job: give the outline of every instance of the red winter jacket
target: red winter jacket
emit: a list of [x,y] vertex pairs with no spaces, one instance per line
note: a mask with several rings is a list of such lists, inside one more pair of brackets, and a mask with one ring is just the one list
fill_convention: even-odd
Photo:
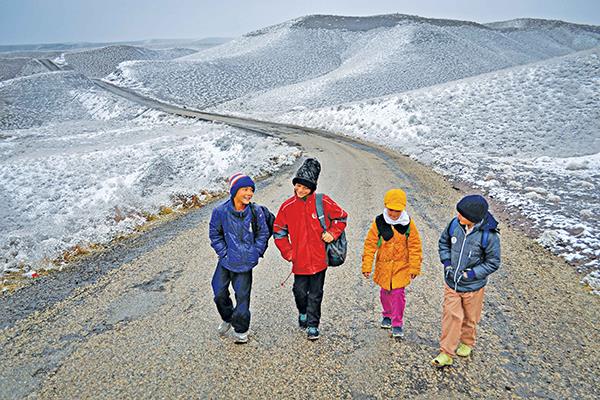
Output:
[[[274,223],[274,241],[281,253],[282,257],[293,264],[292,270],[293,274],[306,275],[315,274],[327,268],[327,264],[325,248],[325,243],[321,238],[323,231],[317,216],[315,201],[316,197],[314,192],[304,199],[299,198],[295,195],[287,200],[281,205]],[[323,205],[327,231],[337,239],[346,226],[347,213],[326,195],[323,195]]]

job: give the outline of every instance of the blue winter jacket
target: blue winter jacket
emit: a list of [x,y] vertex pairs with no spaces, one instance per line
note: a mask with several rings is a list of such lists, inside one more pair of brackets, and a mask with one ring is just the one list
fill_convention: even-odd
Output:
[[209,226],[209,234],[211,245],[219,257],[219,265],[233,272],[247,272],[257,265],[259,258],[265,252],[270,234],[266,223],[266,219],[260,207],[255,207],[258,230],[255,234],[252,230],[252,212],[249,205],[242,211],[236,211],[231,198],[213,209]]
[[[478,290],[486,285],[488,276],[500,267],[500,240],[498,230],[498,223],[488,211],[484,220],[474,226],[473,230],[467,235],[464,226],[457,224],[451,236],[449,232],[452,221],[444,230],[439,240],[439,257],[445,268],[445,281],[448,286],[458,292],[470,292]],[[489,231],[487,245],[483,249],[482,236],[485,230]],[[463,277],[463,272],[467,272],[468,278]]]

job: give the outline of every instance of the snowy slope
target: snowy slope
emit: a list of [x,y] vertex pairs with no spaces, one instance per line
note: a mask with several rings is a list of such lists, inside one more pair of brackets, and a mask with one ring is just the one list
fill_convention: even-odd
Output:
[[225,178],[240,170],[253,176],[273,172],[285,164],[289,164],[298,156],[297,151],[276,139],[262,137],[232,128],[149,112],[151,113],[129,122],[106,122],[74,121],[25,130],[3,131],[0,138],[0,218],[2,225],[0,232],[0,273],[28,268],[48,267],[47,261],[78,245],[85,246],[91,243],[106,243],[117,235],[130,232],[138,225],[145,222],[146,213],[157,213],[161,206],[171,206],[183,197],[188,198],[205,190],[221,191],[226,187]]
[[439,172],[450,177],[468,182],[502,203],[511,211],[528,216],[527,229],[537,233],[539,241],[589,273],[585,280],[600,293],[600,221],[596,217],[600,212],[600,84],[600,47],[567,56],[388,97],[315,110],[284,114],[273,118],[281,121],[321,128],[389,146],[435,168]]
[[[127,107],[121,100],[109,95],[97,88],[91,80],[79,73],[73,72],[51,72],[9,80],[0,83],[0,129],[22,129],[41,125],[46,123],[85,119],[107,119],[101,113],[92,115],[87,107],[83,104],[82,100],[92,96],[103,103],[105,109],[111,109],[113,113],[127,117],[135,116],[139,111],[139,107],[127,103]],[[110,118],[116,118],[113,114]]]
[[0,82],[0,277],[7,272],[50,267],[49,261],[78,245],[85,246],[91,243],[106,243],[118,235],[131,232],[146,220],[146,215],[157,213],[161,206],[179,207],[182,200],[206,191],[221,191],[226,188],[225,178],[238,171],[255,176],[271,173],[299,157],[298,150],[280,141],[226,126],[171,116],[145,108],[97,88],[90,79],[75,71],[46,73]]
[[358,34],[349,33],[343,37],[332,31],[304,30],[292,30],[287,28],[269,30],[262,34],[251,35],[174,61],[135,61],[121,64],[116,72],[107,78],[114,83],[134,87],[148,95],[166,100],[170,102],[201,108],[227,101],[250,93],[316,77],[338,67],[341,62],[340,54],[350,47],[352,41],[358,38]]
[[16,57],[14,58],[0,58],[0,81],[12,79],[18,76],[23,68],[31,59],[24,57]]
[[509,39],[529,48],[533,53],[541,49],[545,52],[551,52],[557,54],[565,54],[574,50],[583,50],[598,46],[598,38],[600,34],[600,27],[587,25],[575,24],[554,20],[526,19],[518,19],[514,20],[485,24],[490,28],[498,30],[504,33]]
[[19,73],[18,73],[16,77],[21,77],[33,75],[48,72],[48,68],[43,65],[39,60],[35,59],[30,59],[21,69]]
[[581,29],[576,25],[564,23],[570,28],[541,25],[526,31],[507,31],[470,22],[428,19],[398,14],[372,17],[309,16],[253,32],[241,38],[178,60],[160,62],[140,61],[122,63],[116,72],[107,78],[114,83],[140,90],[150,96],[171,102],[201,108],[220,105],[216,110],[257,112],[284,111],[297,107],[318,107],[369,98],[432,85],[564,54],[600,44],[600,33]]
[[160,206],[170,206],[182,196],[188,197],[206,190],[222,190],[225,186],[224,177],[241,170],[254,176],[272,172],[298,157],[297,150],[275,139],[265,138],[236,129],[170,116],[144,108],[97,88],[89,78],[76,71],[44,73],[0,82],[0,221],[0,272],[39,267],[44,260],[52,259],[76,245],[105,242],[120,234],[129,232],[145,220],[145,213],[156,213]]
[[65,53],[62,57],[67,65],[89,77],[104,77],[113,71],[119,63],[125,61],[138,60],[172,59],[195,53],[195,50],[178,48],[153,50],[140,47],[120,45],[118,46],[109,46],[97,49],[93,49],[77,52]]
[[48,72],[49,71],[38,59],[25,57],[19,57],[17,58],[0,58],[0,81],[2,81],[25,76]]

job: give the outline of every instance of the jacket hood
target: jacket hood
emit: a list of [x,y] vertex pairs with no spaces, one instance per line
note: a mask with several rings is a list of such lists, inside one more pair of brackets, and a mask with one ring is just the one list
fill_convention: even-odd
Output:
[[498,222],[490,212],[488,211],[486,215],[481,223],[480,228],[481,230],[496,231],[498,226]]

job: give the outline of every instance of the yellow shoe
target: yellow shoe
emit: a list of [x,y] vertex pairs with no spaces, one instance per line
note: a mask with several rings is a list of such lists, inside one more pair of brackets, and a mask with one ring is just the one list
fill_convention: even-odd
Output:
[[432,365],[433,365],[439,368],[452,365],[453,364],[453,360],[450,356],[445,353],[441,353],[431,361]]
[[463,357],[467,357],[471,354],[472,350],[473,349],[469,346],[461,342],[456,351],[456,353],[457,355]]

